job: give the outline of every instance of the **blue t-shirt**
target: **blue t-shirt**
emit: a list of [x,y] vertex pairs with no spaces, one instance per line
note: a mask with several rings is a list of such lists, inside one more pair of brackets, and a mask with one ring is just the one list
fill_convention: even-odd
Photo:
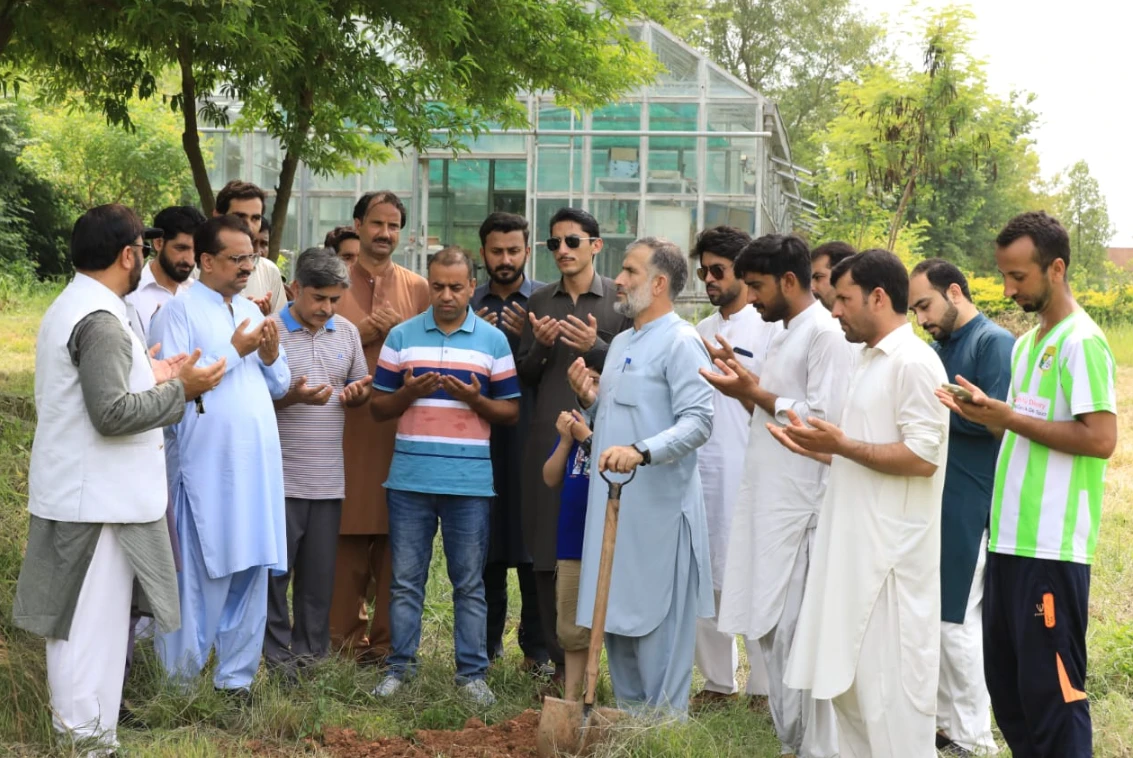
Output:
[[[581,560],[589,488],[590,466],[590,457],[575,440],[569,453],[561,490],[557,538],[557,560]],[[553,455],[562,438],[559,439],[550,453]]]

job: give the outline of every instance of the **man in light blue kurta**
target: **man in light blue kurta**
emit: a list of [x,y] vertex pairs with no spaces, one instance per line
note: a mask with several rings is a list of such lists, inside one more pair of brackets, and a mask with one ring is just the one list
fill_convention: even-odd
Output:
[[290,387],[290,372],[274,326],[249,299],[239,296],[256,261],[250,234],[240,219],[226,216],[210,219],[194,236],[200,282],[163,306],[152,319],[150,345],[161,343],[162,357],[201,348],[200,364],[226,360],[225,379],[197,403],[188,403],[182,421],[166,430],[167,468],[183,562],[179,583],[182,628],[176,632],[158,636],[155,649],[168,673],[183,680],[197,675],[215,646],[218,660],[213,684],[219,689],[247,691],[259,665],[265,629],[268,572],[283,573],[287,569],[286,530],[281,451],[272,399],[282,397]]
[[[635,478],[622,492],[605,633],[609,669],[618,706],[632,711],[661,710],[683,716],[687,711],[698,617],[711,618],[715,613],[706,521],[696,450],[708,440],[712,430],[713,392],[698,370],[711,364],[697,331],[673,312],[672,301],[687,281],[687,258],[674,243],[647,237],[628,247],[618,283],[618,312],[635,319],[633,328],[616,336],[611,344],[596,396],[581,359],[569,369],[572,386],[594,420],[593,449],[601,469],[613,478],[636,469]],[[591,626],[608,491],[603,479],[592,475],[584,539],[577,622],[582,627]]]

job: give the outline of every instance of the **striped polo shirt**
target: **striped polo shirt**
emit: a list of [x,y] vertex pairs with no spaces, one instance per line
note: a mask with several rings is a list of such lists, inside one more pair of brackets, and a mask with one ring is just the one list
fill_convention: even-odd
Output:
[[285,497],[318,500],[344,498],[343,442],[344,408],[338,396],[347,383],[367,377],[367,365],[357,328],[346,319],[330,318],[324,327],[312,333],[292,316],[290,303],[273,317],[279,331],[281,347],[287,352],[293,385],[305,375],[308,388],[330,383],[335,393],[325,405],[295,404],[276,411],[282,454]]
[[[489,452],[491,425],[463,402],[454,399],[441,387],[433,395],[415,400],[399,419],[393,456],[386,488],[422,493],[490,497],[494,495],[492,462]],[[374,374],[374,389],[392,393],[402,387],[404,371],[412,370],[414,376],[430,372],[453,376],[467,384],[475,374],[483,395],[496,400],[519,398],[521,394],[510,346],[503,332],[481,319],[470,308],[462,326],[447,335],[437,326],[432,308],[392,329],[384,342]]]

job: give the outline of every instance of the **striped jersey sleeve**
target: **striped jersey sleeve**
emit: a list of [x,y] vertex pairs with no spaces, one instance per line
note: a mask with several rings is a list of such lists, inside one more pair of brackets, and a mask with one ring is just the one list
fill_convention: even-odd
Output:
[[404,335],[404,331],[399,324],[388,335],[383,344],[373,376],[373,388],[382,391],[392,393],[400,389],[403,383],[403,372],[401,347]]
[[1116,412],[1115,379],[1115,360],[1105,338],[1099,330],[1094,333],[1070,334],[1063,348],[1064,369],[1060,374],[1062,389],[1068,399],[1071,413],[1075,416],[1096,412]]
[[488,395],[491,399],[501,400],[521,397],[521,390],[517,375],[513,354],[505,337],[499,332],[500,339],[493,341],[493,354]]

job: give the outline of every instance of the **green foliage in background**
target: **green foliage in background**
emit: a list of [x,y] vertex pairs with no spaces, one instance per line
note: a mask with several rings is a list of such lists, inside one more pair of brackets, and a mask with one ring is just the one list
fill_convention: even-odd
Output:
[[133,131],[128,132],[109,124],[100,115],[73,111],[63,105],[31,110],[29,124],[32,136],[20,156],[19,163],[54,187],[64,201],[67,218],[74,219],[90,208],[107,203],[120,203],[132,208],[147,222],[162,208],[188,201],[195,204],[191,173],[181,145],[179,121],[161,102],[151,100],[131,102]]

